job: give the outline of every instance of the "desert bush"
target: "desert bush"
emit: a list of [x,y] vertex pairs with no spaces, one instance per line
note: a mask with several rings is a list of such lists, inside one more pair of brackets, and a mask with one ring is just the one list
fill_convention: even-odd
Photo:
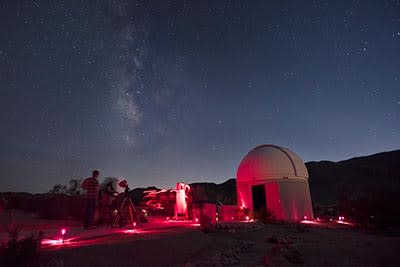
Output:
[[199,219],[200,225],[200,230],[203,232],[208,233],[213,232],[215,231],[215,227],[213,223],[212,224],[212,219],[208,216],[206,216],[203,214],[200,215],[200,221]]
[[237,208],[236,213],[236,219],[241,220],[245,220],[248,215],[249,217],[254,214],[250,214],[250,210],[247,208]]
[[382,190],[378,188],[373,190],[369,194],[353,197],[341,197],[338,201],[338,209],[340,214],[344,215],[358,223],[363,228],[386,228],[400,225],[400,218],[399,195],[397,192],[388,190]]
[[0,213],[2,213],[2,212],[5,208],[6,207],[6,203],[7,203],[5,199],[0,197]]
[[66,194],[68,190],[68,187],[65,185],[57,184],[55,185],[54,185],[52,189],[48,192],[51,194]]
[[32,200],[32,195],[28,193],[20,193],[8,192],[6,193],[2,193],[1,192],[0,197],[4,199],[6,204],[4,208],[7,209],[20,209],[24,210],[29,202]]
[[41,241],[43,237],[43,232],[39,232],[37,236],[32,235],[26,238],[19,238],[22,227],[16,225],[11,223],[7,227],[8,236],[8,240],[0,245],[0,262],[1,266],[33,266],[37,265],[39,256],[39,249]]
[[254,217],[254,219],[258,220],[264,223],[269,223],[275,221],[275,217],[272,210],[264,208],[257,211],[255,211],[253,215]]

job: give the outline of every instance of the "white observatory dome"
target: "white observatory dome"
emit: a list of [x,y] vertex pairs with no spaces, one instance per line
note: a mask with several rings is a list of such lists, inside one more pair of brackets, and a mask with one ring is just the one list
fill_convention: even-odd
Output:
[[278,179],[282,178],[287,179],[293,178],[294,179],[308,179],[308,172],[306,166],[299,156],[298,156],[293,152],[286,148],[268,144],[258,146],[253,149],[244,157],[239,166],[237,174],[237,182],[256,181],[271,179]]

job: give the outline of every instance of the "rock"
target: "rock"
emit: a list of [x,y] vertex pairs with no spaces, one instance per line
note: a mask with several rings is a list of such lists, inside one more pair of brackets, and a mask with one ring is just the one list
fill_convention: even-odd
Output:
[[276,237],[272,236],[267,238],[267,242],[277,244],[278,243],[278,239]]
[[286,259],[279,255],[271,259],[271,260],[269,265],[265,265],[265,266],[282,267],[286,267],[291,266],[293,265],[286,260]]
[[283,245],[287,245],[288,243],[288,241],[284,238],[283,238],[279,240],[278,243]]
[[280,251],[283,256],[291,263],[299,264],[303,264],[304,262],[304,258],[302,254],[295,248],[292,246],[286,245],[288,246],[283,246]]

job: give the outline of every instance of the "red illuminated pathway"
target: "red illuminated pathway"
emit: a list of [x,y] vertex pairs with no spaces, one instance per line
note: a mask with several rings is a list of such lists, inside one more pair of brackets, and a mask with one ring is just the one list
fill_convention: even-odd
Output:
[[[45,237],[42,243],[42,248],[48,249],[57,248],[63,248],[95,245],[119,243],[139,239],[148,239],[161,237],[165,234],[182,233],[191,229],[195,229],[199,225],[189,221],[155,221],[146,223],[134,228],[116,228],[104,227],[91,230],[84,230],[80,227],[53,229],[45,230]],[[62,230],[65,229],[64,240],[62,237]]]

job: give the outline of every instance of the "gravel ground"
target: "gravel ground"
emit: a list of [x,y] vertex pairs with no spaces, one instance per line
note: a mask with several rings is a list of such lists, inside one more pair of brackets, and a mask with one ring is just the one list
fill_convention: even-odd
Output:
[[346,228],[325,228],[300,225],[266,225],[260,229],[217,232],[208,234],[212,239],[211,245],[192,258],[186,265],[190,266],[400,266],[400,237],[392,237],[368,234]]
[[[189,224],[184,225],[180,223],[148,223],[136,232],[127,234],[122,230],[99,229],[91,231],[83,231],[79,228],[73,229],[67,234],[78,236],[83,240],[75,240],[73,245],[57,246],[41,250],[38,266],[58,267],[73,266],[182,266],[188,267],[219,266],[400,266],[400,237],[366,233],[345,227],[317,227],[310,225],[292,224],[230,223],[218,225],[217,230],[210,229],[207,233],[202,232],[199,228]],[[30,221],[39,227],[48,226],[47,234],[57,233],[60,222],[53,223],[49,221],[42,222],[33,217]],[[7,234],[3,232],[1,236]]]
[[229,227],[210,233],[204,233],[196,229],[175,229],[174,231],[144,236],[135,236],[130,239],[125,239],[123,243],[114,243],[107,245],[99,245],[59,250],[47,251],[42,258],[42,266],[183,266],[187,267],[226,266],[400,266],[400,238],[368,234],[345,228],[317,228],[300,225],[260,225],[254,226]]

